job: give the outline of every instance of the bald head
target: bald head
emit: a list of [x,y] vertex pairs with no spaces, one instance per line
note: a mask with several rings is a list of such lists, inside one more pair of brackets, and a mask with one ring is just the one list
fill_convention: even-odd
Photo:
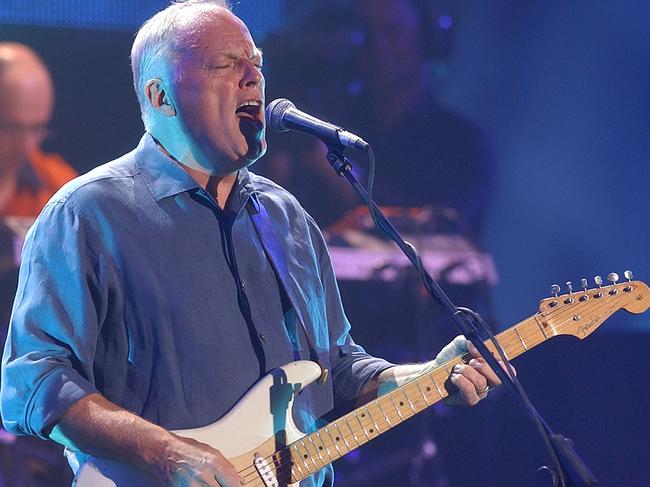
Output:
[[37,54],[27,46],[16,43],[0,43],[0,169],[6,169],[18,166],[41,144],[51,117],[54,101],[53,85],[49,72]]
[[131,60],[134,85],[140,106],[145,127],[147,127],[150,108],[145,95],[145,86],[148,80],[156,78],[167,79],[173,74],[169,72],[174,58],[187,48],[191,47],[205,24],[218,11],[230,12],[227,0],[186,0],[181,2],[174,3],[156,14],[144,23],[138,32],[134,41],[131,52]]
[[[3,89],[0,93],[0,97],[11,99],[23,93],[34,95],[42,102],[50,101],[46,104],[51,106],[53,99],[53,89],[52,82],[49,72],[40,58],[33,50],[23,44],[15,43],[0,43],[0,85]],[[5,100],[0,98],[0,103],[4,104]]]

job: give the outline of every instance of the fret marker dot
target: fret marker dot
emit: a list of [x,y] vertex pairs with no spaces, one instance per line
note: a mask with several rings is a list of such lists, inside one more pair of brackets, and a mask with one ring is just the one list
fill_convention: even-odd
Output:
[[369,428],[369,432],[372,433],[375,431],[371,428],[370,430]]
[[365,413],[362,413],[361,416],[363,419],[365,417]]
[[323,450],[323,447],[321,446],[319,446],[319,450]]
[[304,458],[307,459],[308,457],[307,453],[306,455],[305,453]]
[[405,405],[404,404],[401,400],[399,404],[401,405],[399,406],[401,406]]
[[340,441],[340,438],[338,436],[334,439],[337,441]]
[[432,390],[430,389],[432,388],[428,387],[426,388],[427,392],[430,392]]

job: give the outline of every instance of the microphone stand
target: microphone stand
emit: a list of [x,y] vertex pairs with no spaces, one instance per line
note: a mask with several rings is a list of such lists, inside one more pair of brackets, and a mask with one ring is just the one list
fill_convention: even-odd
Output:
[[[426,270],[414,247],[403,239],[352,173],[352,166],[344,153],[344,147],[340,144],[325,140],[328,147],[327,159],[338,175],[345,177],[368,207],[374,222],[390,239],[394,241],[418,271],[424,285],[430,296],[448,310],[456,327],[477,349],[509,391],[529,415],[538,428],[553,461],[554,467],[541,467],[538,472],[549,472],[553,487],[588,487],[596,485],[596,479],[574,450],[572,441],[559,434],[554,433],[531,403],[516,377],[501,348],[488,326],[477,313],[469,309],[455,306],[450,299]],[[488,338],[494,345],[507,369],[506,373],[484,343]],[[374,156],[371,148],[368,153],[374,166]]]

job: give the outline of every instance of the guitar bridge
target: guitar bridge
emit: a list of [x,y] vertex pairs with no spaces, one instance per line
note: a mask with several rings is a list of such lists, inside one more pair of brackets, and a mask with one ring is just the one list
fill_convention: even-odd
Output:
[[254,465],[263,482],[266,487],[279,487],[279,483],[275,475],[275,473],[269,462],[258,453],[256,452],[254,455]]

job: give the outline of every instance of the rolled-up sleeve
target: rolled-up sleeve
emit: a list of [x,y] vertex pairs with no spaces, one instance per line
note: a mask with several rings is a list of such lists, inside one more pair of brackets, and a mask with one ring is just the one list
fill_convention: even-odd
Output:
[[330,256],[321,233],[316,224],[310,218],[310,224],[316,249],[318,254],[329,332],[330,347],[329,355],[335,399],[335,403],[344,403],[358,398],[363,387],[368,381],[377,376],[383,371],[395,365],[383,359],[375,357],[367,353],[362,346],[356,344],[350,334],[351,327],[344,311]]
[[46,438],[49,428],[57,423],[71,405],[90,393],[96,392],[92,377],[94,350],[105,299],[101,275],[103,262],[101,256],[94,247],[86,224],[69,201],[49,203],[28,234],[24,247],[17,291],[2,361],[2,380],[0,394],[0,409],[5,428],[15,434],[27,434]]

